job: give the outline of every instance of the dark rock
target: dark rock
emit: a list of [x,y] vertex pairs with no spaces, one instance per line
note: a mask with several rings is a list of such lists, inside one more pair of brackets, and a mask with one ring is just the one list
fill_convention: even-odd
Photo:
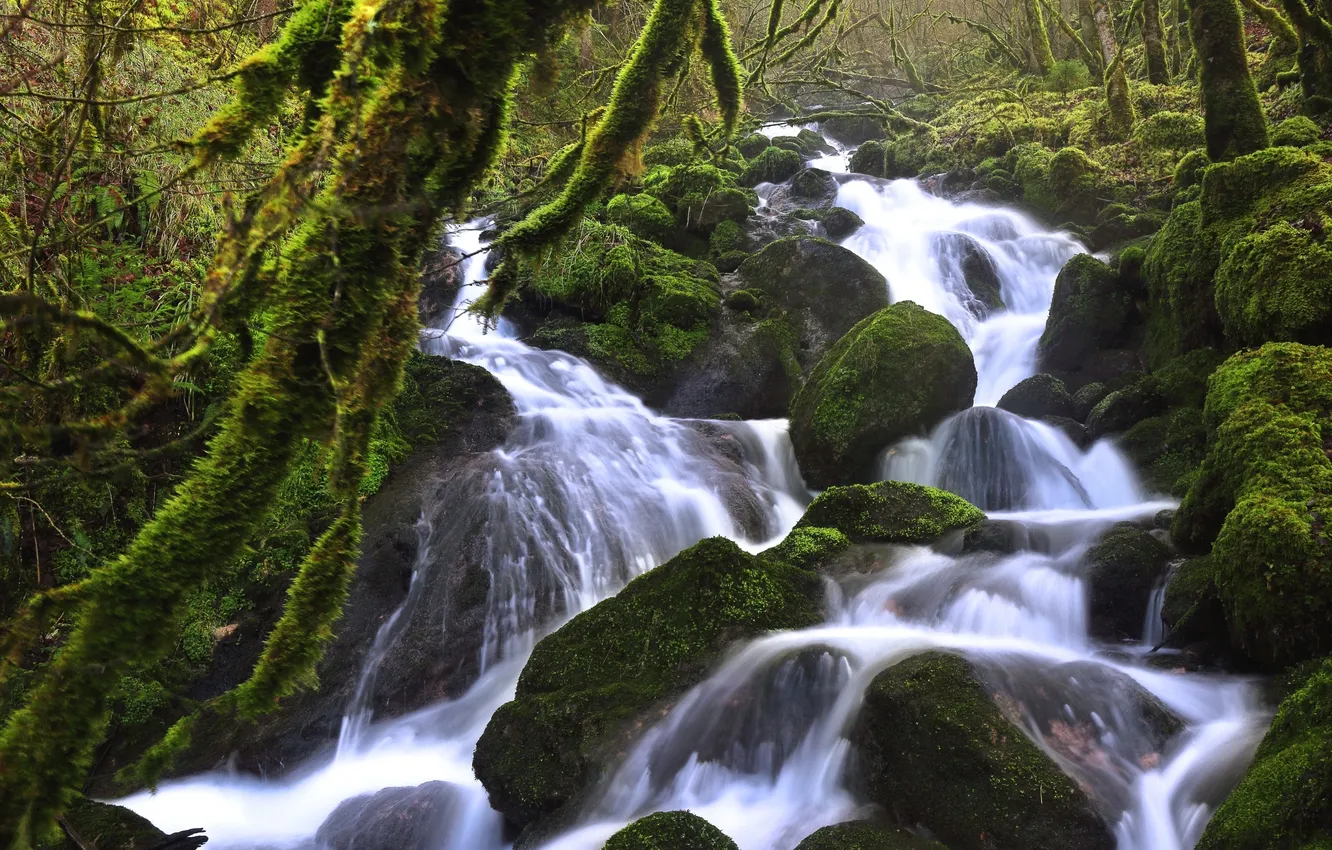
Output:
[[752,290],[739,290],[727,299],[728,310],[717,322],[708,340],[693,352],[679,370],[681,376],[663,409],[667,415],[679,417],[714,417],[721,413],[733,413],[744,419],[780,418],[784,416],[799,386],[802,375],[796,334],[785,318],[774,318],[756,322],[738,310],[758,311],[759,303]]
[[42,844],[39,850],[102,850],[195,850],[208,840],[201,829],[193,829],[167,835],[146,819],[126,808],[79,797],[69,804],[63,814],[57,820],[64,838],[54,844]]
[[1097,350],[1116,348],[1125,343],[1132,307],[1131,298],[1120,288],[1118,274],[1090,255],[1077,255],[1067,263],[1057,277],[1048,320],[1039,344],[1039,362],[1044,371],[1076,372],[1082,369],[1088,357]]
[[436,327],[451,316],[452,307],[463,280],[462,251],[442,241],[437,249],[426,254],[422,261],[421,272],[421,290],[418,299],[418,312],[422,326],[427,328]]
[[832,207],[823,216],[821,223],[824,232],[829,239],[839,241],[849,236],[864,225],[864,221],[855,213],[842,207]]
[[901,302],[872,315],[850,330],[817,364],[791,405],[791,436],[805,481],[816,488],[868,479],[877,455],[905,437],[926,433],[949,415],[971,407],[977,380],[971,352],[956,328],[945,319],[911,302]]
[[814,207],[829,206],[835,201],[838,189],[837,182],[828,171],[816,168],[806,168],[794,177],[790,186],[790,193],[792,197],[801,199],[806,205]]
[[751,187],[763,183],[777,183],[785,181],[800,171],[804,164],[804,159],[800,153],[774,146],[768,148],[749,162],[739,179],[740,185]]
[[738,142],[736,146],[740,153],[747,159],[752,159],[760,154],[770,146],[771,142],[767,136],[761,133],[753,133]]
[[803,367],[808,369],[845,334],[862,319],[888,306],[888,284],[881,274],[865,261],[847,249],[825,240],[812,237],[793,237],[773,242],[747,260],[738,270],[741,286],[762,292],[766,303],[785,312],[797,332],[798,341],[797,354]]
[[877,119],[867,116],[863,117],[847,115],[827,118],[820,121],[820,129],[829,137],[845,145],[859,145],[871,139],[882,139],[886,135],[882,123]]
[[1074,410],[1073,401],[1062,381],[1048,374],[1041,373],[1025,379],[1006,392],[1001,398],[997,406],[1014,414],[1029,419],[1040,419],[1046,417],[1071,418]]
[[1110,530],[1086,554],[1087,579],[1091,594],[1091,634],[1109,640],[1141,640],[1151,591],[1162,581],[1170,553],[1169,548],[1151,533],[1131,523],[1120,523]]
[[634,822],[613,834],[604,845],[604,850],[738,850],[737,845],[719,829],[704,819],[687,811],[670,811],[651,814]]
[[1148,376],[1104,397],[1089,414],[1086,424],[1089,437],[1094,440],[1110,434],[1124,432],[1137,423],[1164,412],[1167,404],[1158,381]]
[[964,659],[937,651],[908,658],[878,675],[867,689],[860,717],[850,736],[859,753],[861,772],[868,798],[894,813],[900,821],[923,826],[954,850],[989,850],[993,848],[1112,850],[1114,839],[1087,795],[995,705],[989,690]]
[[902,829],[891,828],[867,821],[855,821],[823,827],[802,840],[795,850],[947,850],[937,842],[920,838]]
[[963,541],[962,554],[985,552],[1002,555],[1009,555],[1032,548],[1029,529],[1026,525],[1013,521],[987,519],[966,529]]
[[1168,532],[1172,525],[1176,512],[1174,509],[1163,509],[1154,516],[1153,523],[1154,528]]
[[395,787],[349,799],[340,804],[318,829],[315,838],[318,845],[329,850],[429,850],[437,846],[442,832],[454,817],[458,806],[458,790],[446,782],[434,781],[415,787]]
[[1069,417],[1049,416],[1041,418],[1043,422],[1059,430],[1073,442],[1078,447],[1084,449],[1091,444],[1091,440],[1084,425]]
[[[1107,349],[1094,352],[1085,359],[1082,370],[1078,373],[1076,386],[1080,389],[1085,384],[1098,382],[1113,386],[1122,385],[1127,378],[1143,372],[1144,365],[1138,352],[1131,349]],[[1066,383],[1071,388],[1076,385]]]
[[1110,390],[1105,384],[1097,382],[1085,385],[1072,395],[1073,410],[1071,416],[1078,421],[1085,423],[1093,409],[1109,394]]
[[877,140],[867,140],[854,151],[849,159],[848,170],[853,173],[862,174],[881,178],[886,177],[888,170],[886,160],[888,149],[887,143]]
[[1002,284],[995,264],[983,247],[973,237],[960,233],[937,234],[933,239],[935,253],[940,257],[940,270],[943,276],[945,287],[956,293],[972,313],[980,318],[1005,308],[1002,296]]

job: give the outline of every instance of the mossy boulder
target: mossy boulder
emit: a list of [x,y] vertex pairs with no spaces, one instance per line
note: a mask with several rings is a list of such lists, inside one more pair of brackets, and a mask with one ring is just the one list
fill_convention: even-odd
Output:
[[62,817],[64,835],[61,840],[40,845],[39,850],[83,850],[87,848],[104,848],[118,850],[154,850],[168,846],[174,850],[193,850],[208,841],[199,828],[168,836],[146,819],[128,809],[80,797],[70,804]]
[[642,154],[642,162],[645,169],[660,165],[669,166],[687,165],[698,160],[698,155],[694,143],[686,138],[677,137],[645,147]]
[[737,844],[715,826],[702,818],[687,811],[670,811],[651,814],[636,821],[613,834],[604,845],[604,850],[738,850]]
[[789,179],[803,168],[804,159],[800,153],[776,147],[768,147],[762,153],[751,159],[740,176],[740,185],[752,187],[764,182],[779,183]]
[[802,379],[797,335],[785,316],[755,319],[765,311],[763,293],[742,288],[731,293],[726,298],[727,314],[722,317],[706,342],[697,348],[680,368],[680,377],[662,410],[670,416],[711,418],[724,414],[734,414],[743,419],[779,418],[785,415]]
[[999,401],[997,406],[1021,417],[1031,419],[1039,419],[1050,416],[1068,418],[1073,416],[1073,401],[1063,382],[1049,374],[1041,373],[1023,380],[1006,392]]
[[1277,146],[1206,168],[1196,200],[1178,204],[1148,250],[1144,271],[1148,289],[1148,361],[1155,365],[1194,348],[1256,346],[1272,340],[1323,344],[1332,341],[1332,310],[1327,280],[1332,258],[1322,236],[1332,225],[1332,165],[1311,150]]
[[1319,141],[1323,131],[1313,120],[1306,116],[1300,115],[1282,120],[1274,130],[1272,137],[1272,146],[1283,146],[1302,147],[1313,144]]
[[1077,390],[1072,396],[1073,411],[1071,416],[1076,420],[1085,423],[1092,410],[1110,393],[1109,387],[1103,383],[1094,382],[1085,385]]
[[1332,542],[1326,526],[1332,514],[1332,459],[1328,452],[1328,436],[1332,415],[1332,349],[1288,343],[1269,343],[1262,348],[1233,355],[1211,375],[1204,416],[1209,435],[1206,457],[1174,521],[1174,539],[1200,553],[1210,546],[1216,584],[1234,644],[1260,663],[1282,665],[1332,653],[1332,635],[1324,626],[1332,616]]
[[765,135],[761,133],[752,133],[736,143],[736,148],[746,160],[752,159],[764,152],[771,144],[771,140]]
[[848,146],[861,144],[869,140],[884,138],[885,132],[881,121],[875,117],[846,114],[825,118],[820,121],[820,128],[828,137]]
[[733,252],[747,252],[749,245],[749,240],[742,226],[734,220],[727,220],[719,223],[709,236],[709,251],[711,256],[716,257],[725,256]]
[[1277,850],[1312,850],[1332,845],[1332,658],[1321,661],[1298,689],[1282,702],[1248,772],[1212,817],[1196,847],[1200,850],[1227,850],[1244,847],[1262,847]]
[[773,241],[743,263],[738,270],[741,287],[761,292],[769,306],[785,313],[798,335],[801,364],[807,369],[858,322],[889,304],[888,282],[874,267],[849,250],[826,240],[807,236],[797,236]]
[[1121,389],[1107,395],[1096,405],[1088,416],[1086,423],[1089,437],[1093,439],[1125,431],[1141,421],[1165,412],[1168,404],[1159,380],[1152,376],[1145,376]]
[[1138,123],[1133,132],[1134,143],[1151,150],[1168,151],[1187,151],[1205,145],[1205,125],[1202,115],[1165,110],[1148,116]]
[[1091,598],[1090,611],[1092,635],[1109,640],[1141,640],[1151,591],[1163,580],[1170,549],[1153,534],[1132,523],[1120,523],[1107,532],[1087,553],[1083,560]]
[[1177,406],[1159,415],[1148,417],[1127,428],[1115,441],[1134,463],[1146,485],[1160,493],[1178,497],[1184,496],[1205,455],[1206,431],[1200,406]]
[[831,240],[839,241],[851,235],[864,225],[864,221],[853,211],[840,207],[832,207],[825,212],[821,219],[821,225],[826,236]]
[[1171,646],[1186,649],[1194,656],[1205,655],[1210,656],[1226,649],[1229,645],[1224,608],[1217,585],[1215,565],[1208,556],[1184,560],[1171,573],[1166,583],[1161,612],[1162,621],[1168,629],[1167,643]]
[[862,480],[871,475],[875,456],[903,438],[925,433],[949,415],[971,407],[978,379],[970,349],[952,323],[912,302],[900,302],[860,321],[820,359],[791,405],[791,433],[797,459],[807,482],[815,489]]
[[984,520],[985,516],[981,510],[958,496],[932,487],[896,481],[884,481],[873,484],[830,487],[816,498],[799,521],[795,531],[806,529],[835,529],[851,541],[857,543],[891,543],[916,544],[932,542],[950,531],[971,526]]
[[624,227],[637,236],[665,245],[671,243],[676,233],[676,225],[674,216],[669,208],[657,198],[646,194],[632,195],[620,194],[613,197],[607,204],[605,210],[606,218],[610,223]]
[[1047,323],[1039,343],[1038,354],[1041,367],[1049,371],[1076,372],[1083,368],[1090,356],[1098,350],[1117,348],[1125,342],[1133,307],[1131,295],[1121,285],[1119,275],[1108,266],[1090,255],[1082,254],[1069,259],[1057,277]]
[[830,206],[836,198],[838,187],[837,182],[827,170],[816,168],[806,168],[798,173],[792,180],[790,188],[790,195],[808,206]]
[[989,850],[998,846],[1034,850],[1065,850],[1072,847],[1105,850],[1114,847],[1113,838],[1085,792],[1003,714],[966,660],[937,650],[910,658],[879,674],[867,688],[859,720],[850,737],[858,749],[869,798],[905,822],[926,827],[954,850]]
[[1120,193],[1106,173],[1105,167],[1091,158],[1079,147],[1066,147],[1056,152],[1036,143],[1020,144],[1007,154],[1015,181],[1021,189],[1021,200],[1035,213],[1048,221],[1057,222],[1071,221],[1081,225],[1094,226],[1101,210]]
[[635,730],[704,678],[726,646],[770,630],[806,628],[821,621],[822,582],[815,573],[774,558],[749,555],[729,540],[711,537],[634,580],[616,595],[580,614],[537,644],[519,679],[515,698],[494,713],[477,745],[473,765],[495,808],[515,827],[525,827],[556,810],[600,779],[615,762]]
[[802,840],[794,850],[946,850],[939,842],[920,838],[904,830],[892,828],[868,821],[855,821],[823,827]]
[[871,139],[860,145],[852,154],[849,160],[848,167],[850,172],[885,178],[887,172],[886,158],[887,154],[887,146],[885,142]]
[[708,233],[724,222],[743,222],[749,215],[757,200],[752,192],[735,187],[724,187],[712,193],[686,196],[677,205],[677,214],[680,225],[697,233]]

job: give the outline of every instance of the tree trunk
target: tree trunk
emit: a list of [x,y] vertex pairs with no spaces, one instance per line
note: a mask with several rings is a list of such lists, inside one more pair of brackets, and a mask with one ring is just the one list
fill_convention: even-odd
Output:
[[[1092,9],[1091,0],[1082,0],[1079,4],[1079,24],[1081,36],[1085,44],[1094,48],[1098,41],[1097,30]],[[1099,83],[1104,72],[1105,65],[1098,50],[1093,49],[1089,70]]]
[[1200,68],[1208,155],[1214,162],[1226,160],[1267,147],[1269,143],[1268,125],[1248,68],[1242,25],[1242,14],[1237,0],[1192,0],[1191,33]]
[[1298,64],[1306,111],[1317,113],[1332,110],[1332,25],[1329,21],[1332,17],[1316,5],[1312,8],[1303,0],[1283,0],[1283,5],[1299,38]]
[[1168,84],[1169,78],[1159,4],[1158,0],[1142,0],[1142,32],[1145,48],[1149,82],[1155,85]]
[[1031,36],[1030,41],[1031,49],[1036,68],[1042,75],[1049,74],[1053,67],[1055,62],[1043,14],[1040,7],[1040,0],[1024,0],[1026,14]]
[[276,0],[258,0],[257,7],[258,15],[265,16],[258,23],[258,33],[261,43],[267,43],[273,34],[275,27],[273,14],[276,10]]
[[1124,66],[1123,58],[1118,47],[1108,0],[1092,0],[1093,17],[1101,47],[1102,58],[1106,66],[1105,79],[1106,93],[1109,110],[1109,133],[1116,138],[1127,138],[1135,121],[1135,114]]

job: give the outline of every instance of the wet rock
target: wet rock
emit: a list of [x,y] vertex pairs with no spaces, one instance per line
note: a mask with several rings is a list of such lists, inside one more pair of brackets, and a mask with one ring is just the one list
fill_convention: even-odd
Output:
[[775,146],[771,146],[762,152],[748,163],[739,178],[740,185],[750,187],[763,183],[780,183],[794,176],[803,167],[804,159],[800,153]]
[[615,833],[604,845],[604,850],[738,850],[737,845],[719,829],[704,819],[687,811],[671,811],[652,814],[638,820]]
[[829,137],[845,145],[857,145],[869,140],[884,138],[885,132],[881,122],[872,117],[864,116],[845,115],[823,119],[820,123],[820,129]]
[[997,407],[1028,419],[1040,419],[1046,417],[1070,418],[1073,413],[1073,401],[1062,381],[1050,375],[1042,373],[1023,380],[1006,392],[999,401]]
[[768,538],[779,532],[778,528],[769,527],[766,506],[755,492],[746,473],[748,456],[755,456],[761,452],[750,426],[741,421],[730,422],[699,419],[689,423],[701,439],[700,450],[711,457],[714,467],[709,483],[714,492],[721,498],[731,519],[746,539],[759,540]]
[[1210,660],[1226,652],[1228,648],[1226,614],[1216,582],[1216,569],[1212,558],[1206,556],[1182,561],[1167,578],[1161,613],[1162,620],[1168,631],[1165,645],[1177,648],[1191,647],[1194,654]]
[[[601,778],[645,724],[660,717],[663,707],[701,681],[728,645],[771,630],[804,628],[821,622],[822,583],[817,574],[771,557],[752,556],[724,538],[709,538],[632,581],[623,590],[586,611],[538,643],[519,680],[515,699],[495,712],[477,745],[473,765],[494,806],[515,828],[533,827]],[[750,592],[761,585],[763,594]]]
[[987,552],[1002,555],[1009,555],[1032,548],[1030,542],[1030,533],[1027,526],[1019,522],[987,519],[967,528],[963,539],[962,554],[970,554],[978,552]]
[[984,520],[984,512],[954,494],[926,486],[895,481],[885,481],[874,484],[831,487],[815,499],[799,522],[797,528],[812,527],[837,529],[853,542],[908,543],[924,543],[933,541],[948,531],[966,527]]
[[1086,424],[1089,437],[1095,440],[1110,434],[1126,431],[1135,424],[1165,411],[1167,402],[1158,381],[1151,377],[1147,376],[1121,389],[1109,394],[1098,403],[1088,416]]
[[1057,277],[1049,317],[1038,347],[1039,362],[1043,371],[1077,372],[1083,367],[1088,357],[1097,350],[1117,348],[1126,341],[1127,327],[1132,308],[1131,298],[1120,288],[1118,276],[1112,269],[1090,255],[1077,255],[1067,263]]
[[56,843],[42,844],[40,850],[133,850],[194,850],[209,841],[201,829],[191,829],[167,835],[146,819],[126,808],[79,797],[69,804],[65,812],[57,819],[64,838]]
[[878,675],[868,687],[861,713],[850,737],[859,754],[860,773],[868,798],[893,813],[899,822],[922,825],[953,850],[1020,850],[1064,850],[1075,847],[1090,850],[1111,850],[1115,842],[1088,795],[1006,717],[969,664],[959,657],[936,651],[906,659]]
[[1103,536],[1087,553],[1084,560],[1091,594],[1090,614],[1092,634],[1108,640],[1141,640],[1151,591],[1162,581],[1166,565],[1170,557],[1170,549],[1150,532],[1130,523],[1120,523]]
[[761,294],[751,290],[740,290],[727,297],[728,309],[715,324],[712,334],[679,369],[680,379],[663,409],[669,416],[712,418],[724,413],[736,414],[743,419],[781,418],[785,415],[802,377],[797,336],[787,320],[781,317],[755,321],[751,315],[761,310]]
[[835,241],[839,241],[848,237],[864,225],[864,221],[855,213],[842,207],[833,207],[826,212],[821,220],[823,231],[828,238]]
[[1085,426],[1070,417],[1049,416],[1041,418],[1044,423],[1059,430],[1077,446],[1083,449],[1087,448],[1092,442],[1087,433]]
[[837,182],[828,171],[816,168],[807,168],[796,175],[792,180],[789,191],[791,196],[800,200],[805,206],[816,209],[830,206],[834,203],[838,190]]
[[855,326],[820,359],[791,406],[791,434],[798,461],[807,482],[815,489],[869,479],[878,454],[904,438],[925,433],[951,414],[971,407],[977,379],[971,351],[953,324],[911,302],[901,302],[872,315]]
[[849,159],[848,170],[853,173],[862,174],[882,178],[887,176],[888,167],[886,159],[890,144],[877,140],[867,140],[854,151]]
[[1111,392],[1104,383],[1096,382],[1085,385],[1072,395],[1072,402],[1073,410],[1071,416],[1078,421],[1085,423],[1092,410]]
[[803,368],[808,369],[860,320],[888,306],[888,284],[881,274],[865,261],[847,249],[825,240],[813,237],[792,237],[773,242],[748,259],[738,270],[740,286],[762,293],[770,307],[784,311],[797,333],[797,355]]
[[458,789],[446,782],[434,781],[415,787],[395,787],[349,799],[340,804],[317,830],[316,839],[317,846],[331,850],[430,850],[437,846],[442,832],[453,818],[458,807]]
[[1154,528],[1169,532],[1174,520],[1176,513],[1175,509],[1163,509],[1154,516],[1153,523]]
[[[993,260],[976,240],[964,234],[942,234],[935,237],[936,250],[942,258],[955,262],[963,283],[974,299],[974,304],[968,305],[978,317],[983,318],[991,313],[1005,309],[1002,297],[1002,283]],[[951,267],[944,270],[950,272]]]
[[794,850],[947,850],[937,842],[921,838],[901,829],[891,828],[867,821],[854,821],[821,828],[801,841]]
[[421,274],[421,290],[418,299],[418,312],[422,326],[427,328],[436,327],[451,316],[452,307],[463,281],[462,251],[442,240],[436,250],[426,254],[422,261]]
[[1076,383],[1071,383],[1065,378],[1066,386],[1080,388],[1089,383],[1099,382],[1109,385],[1121,385],[1127,380],[1144,371],[1144,365],[1141,357],[1137,351],[1130,349],[1108,349],[1095,352],[1088,356],[1081,370],[1076,376]]

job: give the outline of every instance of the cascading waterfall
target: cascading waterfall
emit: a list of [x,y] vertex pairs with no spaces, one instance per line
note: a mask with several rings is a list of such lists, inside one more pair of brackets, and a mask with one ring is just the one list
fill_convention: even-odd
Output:
[[[1081,556],[1116,521],[1143,521],[1171,503],[1147,498],[1124,457],[1107,441],[1082,451],[1057,429],[988,407],[1035,369],[1035,352],[1059,267],[1082,248],[1068,235],[1046,232],[1021,213],[935,198],[916,184],[851,178],[842,181],[837,203],[858,212],[867,225],[843,243],[885,273],[893,300],[911,299],[951,319],[972,347],[980,377],[975,408],[952,418],[930,434],[884,450],[882,476],[946,486],[1013,527],[1016,553],[955,556],[923,547],[878,547],[879,570],[852,583],[828,582],[826,622],[816,628],[770,635],[735,648],[712,675],[641,736],[616,773],[592,796],[568,831],[547,841],[546,850],[596,850],[616,829],[649,812],[685,808],[714,822],[746,850],[789,850],[816,827],[864,815],[864,804],[847,786],[850,728],[873,676],[912,655],[937,648],[965,655],[996,687],[1025,696],[1024,731],[1091,792],[1123,850],[1185,850],[1197,840],[1212,810],[1249,761],[1268,720],[1252,686],[1241,678],[1159,673],[1141,663],[1144,645],[1103,646],[1088,631],[1088,589]],[[309,846],[314,830],[337,802],[358,793],[440,779],[461,788],[460,804],[438,846],[450,850],[503,847],[500,824],[470,770],[471,751],[491,713],[508,698],[534,637],[702,536],[725,533],[756,550],[791,527],[806,496],[781,423],[721,423],[748,460],[740,499],[721,496],[704,434],[689,424],[656,416],[574,356],[528,349],[503,325],[488,335],[462,308],[474,294],[483,259],[469,258],[465,286],[448,329],[426,336],[423,347],[484,366],[508,387],[520,412],[521,426],[494,457],[487,509],[497,526],[488,557],[492,578],[480,680],[461,698],[395,721],[370,724],[364,698],[351,705],[338,756],[280,782],[211,776],[168,785],[155,797],[137,796],[126,803],[168,829],[205,825],[220,847]],[[1123,682],[1127,676],[1185,721],[1185,729],[1158,751],[1145,739]],[[978,252],[995,272],[1006,309],[982,309],[966,278]],[[394,623],[381,628],[360,691],[373,690],[374,660],[392,650]],[[1150,606],[1144,641],[1159,639],[1159,591]],[[464,253],[480,248],[475,228],[455,235]],[[841,148],[813,164],[845,171]],[[736,500],[756,506],[741,526]],[[432,545],[423,544],[418,572],[428,569]],[[1051,734],[1054,718],[1075,736]]]

